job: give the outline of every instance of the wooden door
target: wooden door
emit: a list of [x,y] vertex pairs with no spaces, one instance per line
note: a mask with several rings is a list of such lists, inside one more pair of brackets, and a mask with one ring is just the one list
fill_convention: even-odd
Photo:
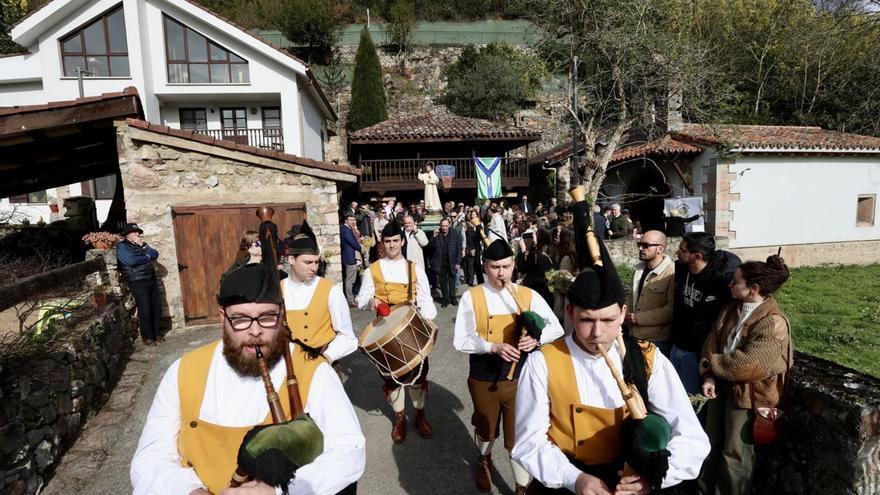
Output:
[[[260,221],[255,213],[259,205],[225,205],[217,206],[177,207],[172,209],[172,214],[185,319],[187,326],[220,322],[216,300],[220,277],[234,262],[239,252],[240,237],[245,230],[258,230]],[[279,238],[283,239],[292,226],[305,220],[305,205],[301,203],[269,204],[276,211],[272,221],[278,226]]]
[[249,145],[247,127],[246,108],[240,108],[221,108],[221,122],[223,135],[223,139],[233,141],[240,144]]

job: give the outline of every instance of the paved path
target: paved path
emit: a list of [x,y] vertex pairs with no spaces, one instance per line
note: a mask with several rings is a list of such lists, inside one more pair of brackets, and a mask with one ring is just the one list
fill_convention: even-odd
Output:
[[[478,454],[473,442],[470,420],[472,405],[467,389],[468,358],[452,348],[453,323],[456,307],[439,308],[437,322],[440,328],[438,341],[431,355],[430,386],[426,410],[436,436],[431,440],[421,439],[410,420],[407,441],[396,446],[390,439],[392,409],[383,399],[379,375],[371,363],[358,351],[343,361],[345,388],[354,405],[367,441],[367,466],[359,484],[359,493],[368,495],[377,494],[476,494],[472,481],[473,467]],[[129,467],[148,409],[165,369],[184,352],[220,337],[220,327],[209,326],[169,335],[166,342],[158,347],[138,346],[107,405],[88,422],[81,437],[66,455],[43,493],[54,495],[85,494],[130,494]],[[494,448],[496,494],[513,493],[513,480],[506,453],[500,440]],[[358,334],[371,319],[373,313],[353,310],[354,329]]]

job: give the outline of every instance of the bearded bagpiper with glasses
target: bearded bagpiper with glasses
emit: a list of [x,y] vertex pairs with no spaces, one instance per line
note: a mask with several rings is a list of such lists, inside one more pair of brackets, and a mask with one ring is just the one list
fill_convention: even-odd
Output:
[[[437,310],[432,299],[430,285],[423,267],[406,259],[403,255],[403,231],[396,219],[386,225],[381,232],[384,251],[384,257],[370,264],[369,269],[364,272],[362,284],[356,299],[358,308],[375,310],[379,304],[396,305],[414,301],[423,319],[432,320],[437,316]],[[391,435],[393,442],[399,443],[405,440],[407,429],[404,387],[399,383],[413,383],[408,386],[413,406],[417,429],[423,438],[432,438],[433,432],[424,412],[427,390],[428,358],[419,368],[397,379],[385,378],[383,388],[386,398],[391,404],[395,414]]]
[[341,288],[329,280],[316,275],[321,259],[316,237],[308,223],[304,220],[299,232],[288,245],[286,255],[291,268],[289,276],[281,282],[287,324],[290,330],[292,339],[301,351],[307,353],[311,359],[322,354],[331,364],[357,350],[357,339],[353,333],[349,307]]
[[[310,359],[293,344],[283,323],[281,286],[270,242],[262,240],[263,262],[237,267],[223,276],[217,298],[223,338],[183,355],[169,367],[156,392],[130,470],[134,495],[171,494],[200,495],[291,494],[352,494],[365,467],[365,440],[354,411],[339,379],[322,355]],[[238,465],[254,480],[232,489],[232,475]],[[295,377],[287,375],[284,346],[291,346],[291,364]],[[301,402],[304,413],[294,419],[292,412]],[[296,395],[301,400],[288,400]]]
[[640,262],[636,264],[634,277],[632,281],[632,290],[627,296],[626,307],[630,309],[626,316],[624,323],[629,326],[629,333],[638,339],[652,341],[668,358],[671,345],[669,338],[672,326],[675,286],[674,281],[675,267],[673,261],[665,253],[667,239],[665,234],[656,230],[650,230],[645,233],[637,243]]

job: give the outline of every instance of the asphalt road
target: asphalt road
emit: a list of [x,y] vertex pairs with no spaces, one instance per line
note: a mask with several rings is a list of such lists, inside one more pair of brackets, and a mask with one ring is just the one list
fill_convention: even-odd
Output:
[[[409,419],[407,440],[395,445],[390,437],[392,409],[384,399],[378,372],[363,354],[356,352],[342,361],[345,388],[354,406],[367,441],[366,469],[357,487],[360,494],[463,494],[478,493],[473,486],[473,470],[479,454],[474,444],[470,419],[473,409],[467,387],[468,357],[452,348],[453,330],[456,307],[439,308],[436,321],[440,330],[430,361],[429,388],[426,412],[434,430],[434,439],[424,440],[416,432],[408,400]],[[43,493],[130,494],[129,467],[148,409],[165,369],[183,353],[219,337],[219,327],[209,326],[169,335],[166,343],[158,347],[139,346],[120,382],[107,404],[115,405],[91,419],[80,439],[63,461]],[[506,453],[500,440],[493,450],[495,494],[513,493],[514,483]],[[373,313],[353,310],[352,315],[355,332],[360,333],[373,317]]]

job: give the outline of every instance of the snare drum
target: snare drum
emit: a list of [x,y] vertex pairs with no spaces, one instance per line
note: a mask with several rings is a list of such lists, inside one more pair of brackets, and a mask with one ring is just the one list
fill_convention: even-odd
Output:
[[382,376],[397,379],[418,368],[431,352],[436,338],[437,327],[431,321],[424,319],[412,304],[403,304],[393,307],[388,317],[378,317],[364,329],[359,338],[359,347],[376,366]]

